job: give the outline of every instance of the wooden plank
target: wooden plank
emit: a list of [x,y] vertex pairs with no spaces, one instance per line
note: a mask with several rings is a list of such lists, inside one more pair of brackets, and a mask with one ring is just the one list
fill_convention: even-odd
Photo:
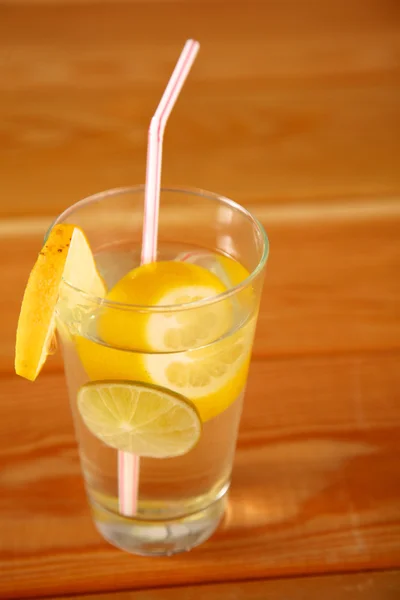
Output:
[[[227,584],[206,585],[131,592],[97,594],[89,596],[95,600],[107,600],[111,598],[118,600],[177,600],[193,600],[206,598],[210,600],[289,600],[335,600],[398,600],[400,589],[400,571],[390,572],[374,572],[320,577],[298,578],[279,580],[265,580],[249,582],[238,582]],[[89,597],[84,595],[69,597],[75,600],[85,600]]]
[[43,375],[35,385],[12,377],[2,379],[0,410],[0,596],[7,599],[24,597],[147,588],[213,582],[400,567],[400,507],[399,502],[400,460],[400,374],[398,368],[400,353],[265,360],[253,362],[235,465],[230,501],[224,524],[212,539],[192,552],[166,560],[132,557],[107,545],[94,530],[86,503],[62,375]]
[[[399,3],[370,0],[328,2],[287,0],[283,2],[242,2],[211,2],[73,3],[3,4],[0,8],[0,89],[2,97],[0,112],[0,163],[2,167],[2,195],[0,215],[57,213],[77,199],[95,191],[144,180],[147,131],[149,122],[187,31],[202,41],[204,47],[167,130],[162,181],[167,184],[188,184],[218,191],[244,202],[303,201],[310,197],[322,200],[345,194],[364,200],[364,196],[400,192],[399,149],[400,98],[399,75],[400,66]],[[149,41],[150,30],[156,43]]]
[[[400,249],[398,242],[400,227],[400,201],[387,202],[383,199],[363,208],[347,203],[326,206],[322,209],[315,205],[294,209],[253,207],[269,233],[271,248],[254,352],[256,357],[383,350],[398,348],[400,343]],[[0,372],[11,372],[13,368],[15,329],[24,288],[30,269],[34,262],[50,219],[37,220],[22,220],[4,221],[0,226],[0,277],[6,289],[13,292],[0,297],[0,311],[4,319],[0,347]],[[56,355],[45,368],[53,371],[61,369],[61,355]],[[179,210],[171,208],[171,231],[179,219]],[[6,256],[12,256],[12,264]]]
[[[2,332],[0,343],[0,594],[5,599],[148,589],[147,598],[176,594],[178,589],[154,591],[149,588],[216,583],[196,590],[178,587],[186,596],[224,593],[231,598],[298,597],[334,597],[391,600],[399,595],[398,573],[323,580],[315,578],[270,583],[265,578],[400,567],[399,305],[399,236],[400,8],[396,0],[276,1],[92,0],[5,0],[0,7],[0,162],[2,169],[0,212],[0,275],[4,290],[0,300]],[[86,505],[59,357],[53,358],[35,386],[11,376],[16,319],[26,278],[51,217],[80,197],[105,188],[144,180],[147,125],[183,41],[186,31],[202,41],[202,52],[167,130],[163,182],[200,186],[225,193],[254,209],[268,229],[272,247],[246,406],[243,416],[229,507],[223,526],[211,540],[191,553],[166,560],[131,557],[110,547],[95,532]],[[261,582],[239,583],[253,577]]]

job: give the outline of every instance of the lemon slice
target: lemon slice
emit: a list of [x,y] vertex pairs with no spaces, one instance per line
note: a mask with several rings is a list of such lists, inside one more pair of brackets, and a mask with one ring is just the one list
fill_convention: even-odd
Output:
[[221,413],[240,396],[245,386],[250,359],[251,348],[255,325],[255,316],[237,332],[215,343],[200,349],[187,352],[154,354],[123,351],[108,347],[81,336],[75,336],[75,344],[83,366],[89,378],[93,380],[103,379],[132,380],[159,385],[185,396],[195,405],[203,422],[207,421]]
[[215,343],[203,348],[190,351],[170,354],[142,355],[139,367],[142,379],[149,381],[168,388],[189,398],[195,405],[203,421],[207,421],[225,410],[241,393],[245,385],[250,359],[250,355],[255,323],[254,318],[238,331]]
[[53,227],[45,243],[31,272],[25,291],[20,313],[17,330],[16,341],[15,367],[16,373],[32,381],[36,379],[49,353],[51,343],[55,330],[55,312],[58,299],[60,286],[63,278],[79,289],[83,289],[89,293],[103,297],[105,293],[104,283],[97,271],[92,253],[88,243],[82,231],[73,225],[67,224],[61,224]]
[[120,381],[103,381],[86,384],[78,391],[77,401],[79,412],[86,426],[93,434],[107,445],[124,452],[129,452],[142,457],[163,458],[179,456],[191,450],[199,440],[201,433],[201,422],[195,407],[182,396],[155,386],[147,386],[139,383]]
[[[139,306],[161,307],[159,312],[143,312],[136,310],[125,310],[105,308],[99,319],[98,332],[103,341],[115,347],[140,351],[163,352],[177,351],[200,347],[221,337],[230,327],[232,320],[232,303],[222,301],[192,308],[188,304],[214,297],[227,289],[216,275],[197,265],[171,261],[161,261],[155,263],[143,265],[133,270],[120,280],[107,295],[107,300]],[[167,310],[170,306],[182,305],[182,310]]]
[[[102,336],[113,348],[95,342],[80,336],[75,337],[76,348],[88,377],[93,380],[104,379],[134,380],[162,386],[186,397],[196,406],[203,422],[217,416],[239,397],[245,386],[255,325],[256,306],[249,303],[250,295],[237,300],[244,310],[243,323],[238,322],[241,317],[230,301],[222,301],[199,308],[179,312],[172,317],[166,314],[144,316],[110,308],[99,318],[98,329]],[[132,298],[147,304],[145,297],[165,303],[165,299],[179,297],[183,289],[189,290],[194,297],[208,286],[208,292],[223,288],[223,284],[214,281],[216,276],[198,265],[177,263],[157,263],[137,269],[119,282],[107,296],[127,302]],[[229,276],[236,281],[245,279],[247,271],[232,259],[226,259],[224,266],[229,268]],[[157,352],[142,349],[157,346],[168,346],[169,351]],[[179,346],[190,337],[194,338],[193,344],[187,344],[183,351]],[[208,329],[203,322],[213,318],[207,312],[215,317],[213,326]],[[137,352],[121,351],[121,347],[137,347]],[[173,344],[172,335],[176,335],[179,343]],[[230,332],[234,321],[238,330]],[[169,278],[168,273],[176,274]]]

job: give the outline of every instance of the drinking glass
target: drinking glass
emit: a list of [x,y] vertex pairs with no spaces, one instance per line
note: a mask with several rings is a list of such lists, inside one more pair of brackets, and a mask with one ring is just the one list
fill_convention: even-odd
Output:
[[[95,525],[107,541],[129,552],[146,555],[167,555],[192,548],[207,539],[217,527],[224,513],[231,476],[232,466],[268,250],[268,241],[261,224],[246,209],[229,199],[197,189],[165,188],[161,190],[160,216],[158,238],[158,261],[189,260],[215,272],[225,285],[222,292],[212,298],[163,306],[134,305],[92,296],[63,280],[56,312],[57,328],[63,351],[66,379],[74,421],[84,482]],[[180,394],[197,408],[203,430],[197,445],[185,454],[169,458],[137,457],[106,444],[90,430],[81,415],[77,401],[78,391],[89,382],[115,382],[120,381],[156,386],[173,394]],[[72,223],[83,230],[92,249],[98,270],[109,290],[140,262],[144,198],[144,186],[104,191],[80,201],[68,208],[55,223]],[[171,348],[157,341],[149,347],[137,333],[137,325],[142,322],[151,323],[154,331],[162,330],[166,323],[189,323],[197,326],[198,341],[186,340]],[[105,338],[98,325],[104,315],[125,335]]]

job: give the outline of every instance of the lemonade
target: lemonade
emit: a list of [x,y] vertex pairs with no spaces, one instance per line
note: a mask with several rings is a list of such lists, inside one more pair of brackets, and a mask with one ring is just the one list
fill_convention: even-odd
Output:
[[[248,297],[242,307],[242,316],[236,315],[232,300],[188,309],[172,316],[167,313],[148,315],[93,306],[76,323],[76,313],[68,306],[69,286],[65,284],[61,288],[57,317],[63,348],[66,373],[81,450],[81,458],[88,492],[99,527],[107,534],[107,522],[118,514],[118,489],[117,458],[118,450],[140,454],[140,481],[135,522],[151,521],[173,538],[174,531],[165,522],[182,519],[207,509],[224,496],[228,488],[254,329],[254,305],[251,312]],[[199,266],[165,260],[156,264],[133,269],[112,286],[105,300],[128,302],[134,305],[175,305],[179,301],[187,306],[223,292],[226,288],[214,274]],[[106,389],[105,407],[98,393],[82,404],[82,389],[87,395],[96,382],[136,382],[149,386],[150,392],[154,385],[189,400],[197,415],[185,424],[193,437],[186,446],[180,442],[163,440],[160,450],[153,435],[150,441],[143,431],[129,437],[129,413],[133,412],[129,388],[115,393],[117,402]],[[107,287],[115,280],[112,256],[96,254],[96,262]],[[244,272],[240,265],[229,258],[230,271],[237,275]],[[87,414],[93,402],[97,402],[95,414]],[[119,270],[118,251],[115,249],[115,270]],[[155,421],[151,414],[140,422]],[[158,436],[163,436],[165,428],[159,427]],[[171,258],[177,254],[174,247],[170,252]],[[176,427],[185,428],[179,421]],[[168,249],[164,247],[164,255],[168,255]]]
[[[196,201],[201,199],[201,214],[211,216],[211,226],[199,228],[187,237],[185,227],[171,238],[170,222],[161,228],[157,262],[140,265],[140,245],[127,234],[125,216],[132,213],[132,198],[142,190],[114,191],[77,205],[54,224],[31,274],[23,300],[17,334],[15,367],[18,374],[35,381],[52,346],[56,329],[61,342],[67,382],[87,494],[97,528],[108,541],[121,548],[138,554],[165,555],[189,549],[211,536],[223,516],[230,480],[257,315],[267,248],[259,226],[246,211],[231,202],[210,197],[208,210],[205,196],[195,193]],[[228,238],[230,249],[236,220],[241,230],[234,257],[225,249],[211,249],[206,237],[215,230],[222,242]],[[115,225],[109,218],[109,201],[113,200],[123,218]],[[189,209],[192,198],[189,194],[181,210]]]

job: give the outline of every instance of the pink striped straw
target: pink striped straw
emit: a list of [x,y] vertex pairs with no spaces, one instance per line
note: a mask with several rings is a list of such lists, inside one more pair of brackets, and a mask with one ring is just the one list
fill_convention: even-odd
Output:
[[148,136],[147,164],[142,248],[142,263],[148,263],[156,260],[157,252],[158,224],[162,155],[162,145],[165,128],[168,118],[191,68],[199,49],[199,43],[193,40],[188,40],[185,45],[156,111],[151,121]]
[[[153,263],[157,258],[157,249],[162,157],[162,145],[166,125],[169,116],[192,66],[200,46],[198,42],[193,40],[188,40],[185,45],[150,124],[148,139],[145,196],[142,247],[141,264]],[[134,516],[137,511],[140,461],[138,456],[124,452],[118,452],[118,488],[120,513],[126,516]]]

